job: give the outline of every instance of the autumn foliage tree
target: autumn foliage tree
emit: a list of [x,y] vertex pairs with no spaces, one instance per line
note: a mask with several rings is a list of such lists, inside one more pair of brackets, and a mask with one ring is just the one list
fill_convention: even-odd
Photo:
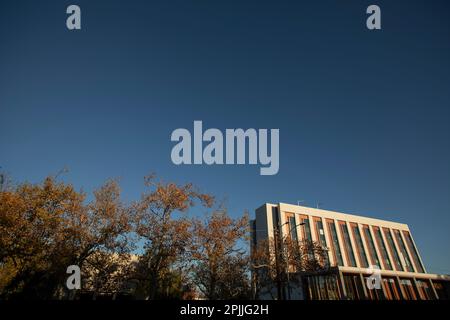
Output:
[[[248,231],[248,218],[246,214],[241,218],[231,218],[225,209],[211,209],[215,202],[212,196],[201,192],[191,184],[180,184],[157,181],[153,175],[144,180],[147,188],[138,201],[125,203],[121,200],[119,184],[114,180],[110,180],[94,191],[91,197],[81,191],[77,191],[70,183],[60,182],[55,176],[50,176],[39,183],[2,183],[0,187],[0,299],[76,299],[88,295],[95,300],[100,295],[114,297],[126,292],[137,299],[186,299],[201,296],[208,299],[237,299],[250,297],[250,258],[247,251]],[[66,288],[67,268],[72,265],[80,266],[82,291],[71,291]],[[202,211],[207,214],[205,219],[199,218]],[[190,215],[195,206],[200,212]]]
[[186,260],[187,248],[191,240],[191,234],[190,230],[191,222],[186,213],[198,201],[204,207],[209,208],[215,200],[212,196],[200,192],[191,184],[178,185],[174,183],[167,183],[156,181],[154,176],[148,176],[146,180],[146,185],[149,189],[134,206],[134,230],[144,244],[143,253],[140,257],[135,276],[140,285],[140,290],[147,299],[154,299],[164,294],[163,285],[168,286],[167,281],[172,278],[174,271],[182,273]]
[[25,183],[0,191],[0,291],[2,296],[9,297],[41,298],[45,299],[61,297],[64,293],[66,270],[69,265],[77,265],[84,269],[96,252],[112,252],[125,253],[129,251],[126,234],[130,229],[128,209],[120,201],[120,191],[116,181],[110,181],[94,192],[94,199],[86,204],[86,195],[75,190],[72,185],[56,181],[54,177],[47,177],[41,184]]
[[215,211],[204,220],[194,219],[192,229],[192,241],[190,249],[192,262],[191,273],[193,281],[202,293],[208,299],[231,299],[244,298],[248,297],[250,290],[250,285],[248,277],[248,258],[247,251],[241,246],[247,241],[248,225],[248,216],[246,215],[239,219],[233,219],[226,212],[227,211]]

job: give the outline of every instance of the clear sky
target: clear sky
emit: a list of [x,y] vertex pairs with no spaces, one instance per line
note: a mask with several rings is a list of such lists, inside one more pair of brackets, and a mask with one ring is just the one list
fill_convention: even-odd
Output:
[[[379,0],[327,1],[172,0],[156,1],[44,1],[2,0],[0,4],[0,166],[16,180],[36,182],[66,166],[71,170],[62,178],[89,192],[110,177],[120,177],[125,199],[137,199],[143,190],[143,176],[153,171],[168,181],[191,182],[227,201],[231,213],[237,217],[246,209],[251,212],[266,201],[296,203],[299,199],[314,207],[318,201],[322,208],[408,223],[429,272],[450,273],[449,233],[450,223],[450,7],[449,1],[383,1]],[[170,159],[171,148],[170,133],[177,128],[192,128],[194,120],[202,120],[205,128],[280,128],[280,172],[274,176],[259,176],[259,166],[175,166]],[[66,30],[66,6],[78,3],[82,12],[82,31]],[[382,11],[382,31],[366,30],[366,9],[369,4],[378,4]]]

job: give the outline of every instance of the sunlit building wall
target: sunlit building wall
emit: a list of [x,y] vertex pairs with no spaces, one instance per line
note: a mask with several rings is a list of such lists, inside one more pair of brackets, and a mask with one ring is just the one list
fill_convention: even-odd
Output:
[[[256,245],[265,239],[290,237],[300,242],[307,240],[318,243],[325,249],[329,266],[325,274],[298,274],[302,279],[303,286],[294,289],[302,292],[285,294],[284,297],[299,297],[307,299],[364,299],[411,300],[449,299],[450,276],[445,275],[429,274],[420,255],[409,228],[406,224],[301,206],[281,203],[272,205],[267,203],[256,210],[256,218],[251,224],[253,233],[252,246]],[[367,278],[372,275],[374,267],[380,269],[382,287],[378,290],[367,287]],[[290,287],[282,290],[294,290]]]

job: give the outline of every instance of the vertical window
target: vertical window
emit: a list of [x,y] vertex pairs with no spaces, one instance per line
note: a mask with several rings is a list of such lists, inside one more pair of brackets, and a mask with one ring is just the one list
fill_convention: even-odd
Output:
[[429,284],[426,280],[417,279],[416,282],[418,291],[422,300],[435,300],[434,295],[431,288]]
[[302,233],[302,240],[307,240],[312,241],[311,231],[310,229],[310,225],[309,221],[308,216],[301,215],[300,217],[300,221]]
[[[320,244],[323,248],[327,248],[326,238],[325,235],[323,227],[322,219],[318,217],[314,217],[315,231],[316,229],[317,238]],[[330,263],[329,262],[329,253],[327,250],[327,259],[326,264]]]
[[398,245],[403,256],[404,261],[405,265],[407,271],[412,272],[414,272],[409,256],[399,230],[394,230],[394,234]]
[[376,227],[373,227],[374,234],[382,257],[382,259],[385,269],[389,270],[393,270],[390,259],[389,258],[387,250],[383,240],[380,228]]
[[381,266],[375,247],[374,241],[370,232],[370,230],[368,225],[364,225],[363,228],[363,232],[365,239],[367,248],[368,248],[371,261],[372,265],[375,265],[381,268]]
[[[294,246],[287,246],[285,250],[289,250],[292,255],[296,254],[297,253],[299,248],[298,245],[298,241],[297,226],[295,218],[295,215],[292,213],[286,213],[286,222],[287,234],[292,243],[290,244]],[[289,263],[288,269],[290,270],[292,266],[291,267],[291,263]],[[284,240],[281,240],[284,247]],[[290,290],[289,286],[287,289]]]
[[298,242],[298,237],[297,230],[296,226],[295,217],[294,215],[289,215],[288,218],[288,223],[287,225],[289,229],[289,235],[294,242]]
[[406,294],[405,299],[408,300],[417,300],[417,297],[411,280],[409,279],[401,279],[400,282],[401,286],[403,289],[405,296]]
[[348,266],[356,267],[356,262],[352,246],[351,245],[350,237],[346,223],[347,222],[341,221],[339,221],[339,224],[341,231],[343,239],[343,242],[346,254]]
[[293,240],[298,241],[298,237],[296,225],[295,218],[294,216],[293,216],[289,218],[289,224],[291,236]]
[[[300,226],[302,235],[302,239],[300,240],[312,243],[312,237],[309,220],[309,217],[305,215],[301,215],[299,216],[300,222]],[[307,244],[304,248],[309,260],[314,262],[315,258],[315,255],[312,246],[308,245]]]
[[361,266],[367,268],[368,266],[368,262],[366,254],[364,248],[360,232],[357,224],[355,223],[351,223],[350,225],[352,230],[353,236],[355,243],[359,259]]
[[403,271],[403,267],[402,267],[400,258],[395,246],[390,230],[387,228],[383,228],[383,231],[388,244],[389,249],[392,256],[393,257],[395,266],[397,271]]
[[394,279],[392,278],[386,277],[382,279],[384,290],[385,288],[386,298],[388,300],[401,300],[400,291]]
[[408,244],[409,252],[411,253],[414,263],[416,267],[417,272],[424,273],[424,269],[419,257],[418,253],[414,244],[411,236],[409,232],[407,231],[403,231],[404,236],[406,240],[407,246]]
[[349,274],[343,274],[344,284],[347,294],[347,298],[351,299],[352,300],[361,300],[365,299],[365,296],[363,288],[363,284],[361,283],[361,279],[359,275]]
[[343,261],[339,245],[339,241],[337,235],[336,229],[335,227],[334,220],[327,220],[327,224],[329,232],[331,239],[331,247],[335,262],[338,266],[344,266]]
[[336,275],[323,275],[313,276],[305,276],[305,282],[307,289],[306,291],[307,299],[312,300],[337,300],[341,299],[338,282]]

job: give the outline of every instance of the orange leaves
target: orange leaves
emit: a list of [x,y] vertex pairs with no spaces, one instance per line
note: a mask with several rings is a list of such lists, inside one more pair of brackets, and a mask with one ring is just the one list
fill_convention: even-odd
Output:
[[[109,182],[94,192],[95,198],[91,203],[85,203],[85,194],[74,190],[73,185],[57,182],[53,177],[49,177],[39,184],[33,184],[25,183],[0,193],[0,265],[14,260],[17,276],[22,281],[17,283],[17,289],[13,286],[10,290],[24,290],[28,285],[33,288],[32,279],[26,276],[30,272],[37,275],[37,269],[45,277],[55,276],[57,278],[65,274],[65,270],[70,263],[83,264],[97,248],[113,252],[121,250],[128,243],[118,237],[130,230],[128,210],[120,203],[120,190],[115,182]],[[43,282],[38,284],[47,287],[44,292],[52,292],[60,283],[47,283]],[[0,267],[0,278],[4,271]]]
[[[93,199],[86,202],[86,194],[76,191],[72,185],[56,181],[52,176],[37,184],[24,183],[10,188],[0,190],[0,296],[25,292],[39,295],[44,298],[50,298],[61,289],[68,265],[74,264],[79,265],[86,278],[85,283],[95,290],[116,290],[122,277],[132,277],[140,280],[139,287],[151,298],[157,297],[163,286],[171,282],[170,277],[180,278],[190,275],[197,285],[201,286],[211,280],[206,296],[213,296],[226,291],[225,296],[236,297],[234,290],[236,281],[245,282],[247,262],[242,242],[247,236],[248,216],[233,220],[225,211],[214,211],[206,220],[192,219],[186,214],[199,202],[203,211],[214,206],[214,196],[200,192],[193,184],[166,183],[155,180],[155,176],[146,177],[147,191],[140,200],[129,204],[121,201],[119,184],[114,180],[110,180],[93,192]],[[133,263],[127,264],[134,245],[144,244],[142,255],[135,258]],[[186,271],[194,270],[195,276]],[[99,286],[101,280],[105,285]]]
[[171,212],[176,211],[184,212],[186,211],[195,204],[195,200],[199,200],[201,204],[206,207],[211,207],[214,202],[214,197],[210,195],[201,193],[190,183],[182,185],[178,185],[174,183],[166,183],[159,181],[155,181],[155,175],[150,175],[145,178],[145,182],[146,186],[150,187],[151,191],[145,195],[142,200],[144,207],[147,205],[162,211],[162,215],[166,212],[170,214]]
[[213,212],[209,218],[204,222],[198,219],[194,220],[193,233],[195,237],[193,242],[202,247],[212,255],[222,255],[228,252],[231,252],[236,244],[236,242],[245,236],[247,232],[248,218],[247,216],[234,220],[225,212],[217,212]]
[[149,190],[142,196],[140,200],[132,205],[134,230],[145,244],[145,253],[141,256],[137,270],[140,277],[149,280],[143,284],[143,289],[151,299],[155,297],[160,293],[160,287],[171,273],[171,269],[175,267],[181,269],[187,262],[189,247],[192,237],[191,222],[185,214],[199,201],[204,206],[212,206],[213,196],[200,193],[191,183],[181,185],[156,181],[154,174],[145,178],[145,183]]
[[239,219],[233,219],[224,211],[214,211],[205,221],[194,218],[192,230],[192,241],[190,246],[191,256],[193,260],[193,266],[192,268],[193,278],[196,284],[207,298],[214,299],[220,296],[228,298],[235,298],[239,295],[244,293],[248,288],[246,284],[247,258],[245,251],[239,247],[239,242],[245,239],[247,233],[248,219],[246,215]]

